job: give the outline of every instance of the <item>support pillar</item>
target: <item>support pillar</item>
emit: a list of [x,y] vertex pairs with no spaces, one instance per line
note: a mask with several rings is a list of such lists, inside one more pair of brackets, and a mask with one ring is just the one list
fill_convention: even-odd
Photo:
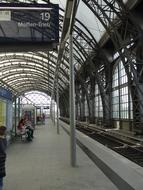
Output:
[[20,108],[21,110],[20,105],[20,98],[18,98],[18,123],[20,120],[20,110],[21,112]]
[[69,55],[70,71],[70,129],[71,151],[71,163],[72,167],[75,167],[76,165],[76,143],[75,126],[75,91],[74,76],[74,72],[73,55],[73,37],[71,33],[69,36],[69,47],[70,45],[69,51],[70,55]]
[[58,78],[57,81],[56,92],[57,106],[57,134],[60,134],[59,127],[59,93],[58,82]]
[[17,130],[16,132],[17,124],[17,117],[16,119],[17,113],[17,101],[16,103],[17,98],[15,98],[14,105],[14,109],[15,107],[14,112],[14,129],[15,137],[17,132]]

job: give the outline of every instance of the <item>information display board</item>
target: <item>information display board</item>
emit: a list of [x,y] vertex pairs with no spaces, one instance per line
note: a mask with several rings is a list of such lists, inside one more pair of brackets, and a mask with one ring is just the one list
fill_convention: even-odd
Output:
[[40,44],[41,46],[45,44],[58,44],[59,40],[59,5],[50,3],[48,4],[35,4],[15,3],[0,3],[0,44],[7,45],[11,45],[20,44],[25,45],[36,44]]
[[9,100],[12,100],[12,94],[10,90],[9,92],[9,90],[4,88],[0,86],[0,97],[2,97]]

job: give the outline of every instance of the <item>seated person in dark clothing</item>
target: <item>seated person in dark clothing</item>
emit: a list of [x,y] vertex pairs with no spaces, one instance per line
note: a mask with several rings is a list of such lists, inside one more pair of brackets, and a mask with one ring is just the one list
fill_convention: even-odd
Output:
[[6,130],[6,127],[4,126],[0,126],[0,190],[3,190],[3,179],[6,175],[5,166],[6,157],[6,153],[5,150],[6,152],[6,147],[7,143],[5,134]]
[[30,121],[26,119],[25,122],[25,128],[29,130],[30,133],[29,134],[30,138],[34,138],[33,134],[34,132],[34,127],[33,129],[32,125]]

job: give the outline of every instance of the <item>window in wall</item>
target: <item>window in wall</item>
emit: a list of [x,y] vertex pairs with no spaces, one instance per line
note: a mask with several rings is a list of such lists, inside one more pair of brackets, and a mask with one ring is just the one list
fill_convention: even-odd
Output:
[[80,104],[78,102],[77,109],[77,116],[80,117]]
[[112,83],[112,102],[113,118],[118,118],[127,119],[131,118],[131,120],[133,116],[132,109],[132,104],[131,97],[128,86],[128,81],[127,76],[125,70],[125,69],[122,62],[119,62],[114,71]]
[[85,116],[88,117],[89,115],[89,113],[87,101],[85,96]]
[[119,64],[119,68],[120,82],[119,80],[120,85],[124,84],[128,82],[127,76],[125,70],[125,69],[122,62]]
[[99,89],[97,83],[95,86],[95,116],[98,117],[103,117],[103,110],[102,101]]
[[118,86],[118,81],[119,83],[118,78],[118,67],[116,67],[114,72],[112,82],[112,86],[113,88],[117,86]]
[[112,104],[113,114],[113,118],[119,118],[119,90],[117,89],[118,90],[114,90],[112,93]]

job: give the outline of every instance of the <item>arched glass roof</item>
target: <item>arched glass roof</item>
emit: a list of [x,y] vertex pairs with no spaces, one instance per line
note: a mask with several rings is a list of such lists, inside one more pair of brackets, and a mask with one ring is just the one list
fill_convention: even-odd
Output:
[[[58,56],[58,51],[54,50],[50,51],[43,50],[45,51],[18,52],[10,53],[0,53],[0,83],[4,86],[10,88],[15,95],[20,95],[32,90],[38,90],[50,95],[52,94],[54,82]],[[119,13],[120,9],[119,5],[115,0],[114,8],[116,11],[110,7],[110,1],[104,0],[96,1],[88,0],[80,0],[79,3],[76,15],[76,18],[73,29],[74,60],[75,68],[76,72],[94,52],[96,56],[96,52],[99,47],[98,43],[112,21],[119,20]],[[64,52],[60,63],[60,67],[58,71],[59,82],[59,92],[62,93],[64,89],[68,88],[69,80],[69,41],[67,40],[65,44]],[[64,15],[64,10],[66,6],[66,0],[50,0],[51,3],[59,4],[60,8],[60,22],[59,26],[60,34],[61,39],[63,25]],[[28,0],[18,0],[12,2],[21,2],[30,3],[32,2],[37,3],[46,3],[49,1],[43,0],[32,1]],[[105,23],[100,19],[105,16]],[[2,0],[1,2],[11,2],[13,1],[6,1]],[[106,15],[103,14],[106,13]]]
[[50,106],[51,97],[44,93],[37,91],[32,91],[24,94],[26,95],[23,97],[21,97],[21,104],[28,104],[32,105],[31,104],[35,106]]

